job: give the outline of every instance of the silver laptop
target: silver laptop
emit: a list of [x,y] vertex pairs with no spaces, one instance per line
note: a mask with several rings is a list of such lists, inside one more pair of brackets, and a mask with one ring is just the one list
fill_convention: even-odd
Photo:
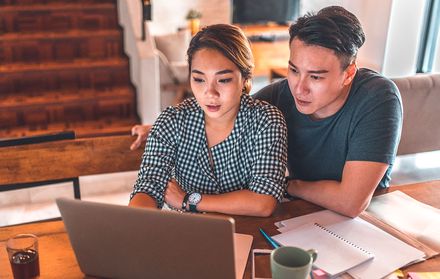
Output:
[[184,214],[167,211],[145,209],[68,199],[57,199],[57,204],[61,214],[81,271],[87,275],[110,278],[207,278],[242,278],[244,273],[252,241],[251,235],[234,234],[234,219],[225,217],[199,214]]

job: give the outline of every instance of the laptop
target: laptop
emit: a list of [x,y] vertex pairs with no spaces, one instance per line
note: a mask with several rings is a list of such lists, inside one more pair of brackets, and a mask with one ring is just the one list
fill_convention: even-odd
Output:
[[234,234],[234,220],[228,217],[199,214],[185,214],[169,211],[146,209],[61,198],[56,200],[59,209],[80,269],[85,275],[109,278],[162,278],[166,279],[175,278],[243,278],[244,272],[252,242],[252,235]]

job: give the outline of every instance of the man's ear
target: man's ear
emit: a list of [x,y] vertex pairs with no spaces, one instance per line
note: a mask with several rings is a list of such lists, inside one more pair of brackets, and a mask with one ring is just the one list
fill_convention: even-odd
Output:
[[345,69],[344,73],[345,72],[344,86],[346,86],[350,84],[353,80],[356,74],[357,70],[357,66],[356,61],[354,61]]

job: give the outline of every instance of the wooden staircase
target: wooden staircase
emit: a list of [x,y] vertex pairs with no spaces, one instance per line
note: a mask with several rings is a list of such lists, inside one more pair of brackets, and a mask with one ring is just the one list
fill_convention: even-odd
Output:
[[116,0],[0,0],[0,138],[5,138],[39,134],[63,130],[74,130],[78,137],[125,133],[130,131],[131,126],[139,122],[136,112],[135,90],[130,80],[128,59],[123,50],[122,31],[118,24]]

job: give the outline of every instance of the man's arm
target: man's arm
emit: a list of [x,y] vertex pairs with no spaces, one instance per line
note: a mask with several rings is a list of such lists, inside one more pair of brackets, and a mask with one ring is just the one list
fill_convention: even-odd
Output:
[[135,141],[131,144],[130,149],[130,150],[134,150],[140,147],[141,145],[145,143],[149,132],[151,128],[151,126],[149,125],[136,125],[132,127],[131,132],[132,136],[138,135]]
[[368,207],[374,191],[384,175],[388,167],[388,164],[376,162],[362,161],[347,161],[344,166],[341,182],[331,180],[311,181],[293,180],[289,181],[287,192],[291,195],[295,196],[342,214],[353,218],[357,216]]

